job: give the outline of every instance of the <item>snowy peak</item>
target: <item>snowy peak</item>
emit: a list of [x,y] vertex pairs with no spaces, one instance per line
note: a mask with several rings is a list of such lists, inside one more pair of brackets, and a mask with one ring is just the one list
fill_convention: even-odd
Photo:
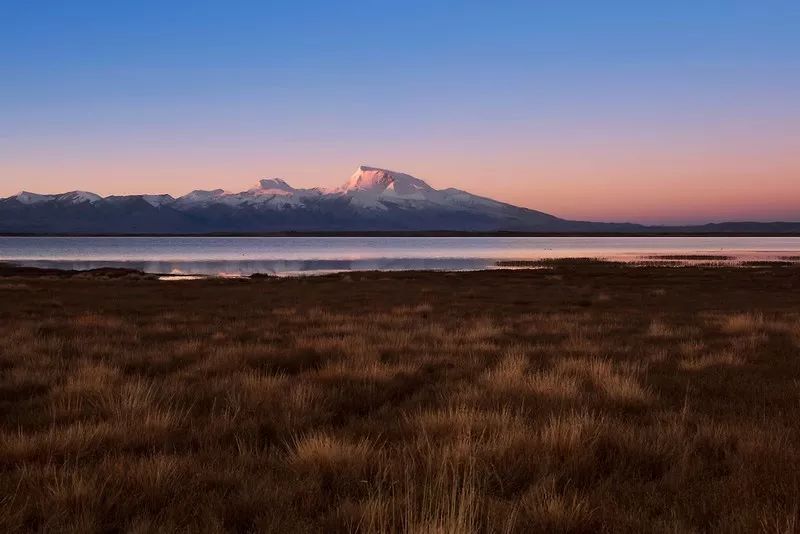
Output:
[[199,205],[200,206],[212,203],[225,195],[225,191],[221,189],[216,189],[214,190],[195,190],[177,199],[177,204],[183,206]]
[[12,197],[23,204],[30,205],[53,201],[56,201],[73,204],[79,204],[87,202],[93,203],[102,199],[102,197],[94,193],[82,191],[73,191],[60,194],[48,195],[32,193],[27,191],[23,191]]
[[394,181],[394,173],[388,170],[375,168],[364,166],[360,166],[356,171],[341,188],[342,191],[382,191]]
[[94,193],[83,191],[73,191],[56,196],[56,200],[77,204],[88,202],[93,203],[102,199],[102,197]]
[[275,195],[286,196],[294,194],[298,191],[283,180],[279,178],[273,178],[269,179],[264,179],[260,180],[258,186],[255,188],[250,190],[249,192],[257,195]]
[[345,184],[335,192],[350,199],[351,205],[357,206],[374,210],[388,210],[387,204],[400,204],[404,205],[435,202],[438,196],[438,192],[423,181],[410,175],[389,170],[361,165]]
[[278,178],[272,178],[270,179],[263,179],[259,181],[258,189],[273,190],[280,190],[288,192],[292,192],[296,190],[282,179]]
[[422,180],[406,174],[362,165],[339,190],[346,193],[360,191],[380,194],[388,189],[392,193],[398,195],[414,195],[424,191],[434,191],[431,187]]
[[172,203],[176,200],[171,195],[167,194],[160,194],[158,195],[141,195],[142,199],[149,204],[154,207],[159,207],[167,205]]
[[33,193],[27,191],[23,191],[11,197],[16,199],[20,203],[29,205],[41,203],[50,201],[54,199],[54,196],[50,195],[45,195]]

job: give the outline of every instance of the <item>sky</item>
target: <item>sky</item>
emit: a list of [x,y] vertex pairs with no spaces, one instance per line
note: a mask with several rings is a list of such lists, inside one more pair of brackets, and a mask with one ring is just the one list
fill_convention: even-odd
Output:
[[800,3],[796,1],[502,1],[258,1],[58,1],[0,0],[0,197],[24,190],[47,193],[86,189],[101,194],[186,193],[194,189],[246,190],[260,178],[281,177],[296,187],[339,186],[360,163],[410,173],[438,188],[453,187],[572,219],[653,223],[694,223],[728,220],[800,220]]

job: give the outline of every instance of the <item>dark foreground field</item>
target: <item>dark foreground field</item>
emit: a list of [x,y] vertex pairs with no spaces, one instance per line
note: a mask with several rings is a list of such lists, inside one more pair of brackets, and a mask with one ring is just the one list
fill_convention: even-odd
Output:
[[660,268],[589,264],[555,264],[551,270],[444,273],[349,274],[315,278],[165,282],[142,279],[4,277],[0,285],[0,531],[85,532],[397,532],[440,533],[493,532],[798,532],[800,517],[800,266]]

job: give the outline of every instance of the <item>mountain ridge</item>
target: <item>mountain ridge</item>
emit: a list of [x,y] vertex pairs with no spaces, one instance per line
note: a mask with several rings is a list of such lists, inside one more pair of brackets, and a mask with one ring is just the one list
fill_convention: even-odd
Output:
[[449,232],[650,233],[671,230],[685,232],[800,232],[800,223],[784,222],[764,223],[736,222],[689,226],[648,226],[631,223],[612,223],[566,220],[543,212],[498,201],[454,188],[435,189],[426,182],[409,174],[361,164],[343,185],[336,188],[295,188],[281,178],[263,178],[252,188],[239,192],[230,192],[223,189],[195,190],[176,198],[166,194],[100,196],[85,190],[47,195],[24,191],[0,200],[0,233],[145,234],[267,233],[274,232]]

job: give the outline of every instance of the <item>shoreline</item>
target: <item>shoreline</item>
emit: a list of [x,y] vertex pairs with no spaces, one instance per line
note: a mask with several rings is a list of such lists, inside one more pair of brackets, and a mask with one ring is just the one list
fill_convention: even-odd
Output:
[[82,269],[19,265],[13,261],[0,260],[0,278],[76,278],[172,280],[246,280],[323,277],[378,274],[386,276],[405,274],[437,274],[448,275],[468,273],[499,273],[521,271],[550,270],[559,268],[612,267],[627,269],[705,269],[800,268],[800,255],[790,255],[767,259],[749,259],[728,255],[684,255],[668,254],[663,256],[649,255],[628,259],[618,259],[587,257],[546,258],[531,260],[498,260],[482,268],[446,269],[356,269],[267,272],[253,272],[248,274],[222,273],[191,273],[153,272],[132,268],[113,266],[105,266]]
[[442,231],[407,232],[399,231],[330,232],[322,231],[318,232],[223,232],[201,233],[26,233],[0,232],[0,237],[15,237],[36,238],[55,237],[108,238],[137,237],[168,238],[180,237],[193,238],[212,238],[283,237],[287,238],[300,237],[381,237],[386,238],[401,237],[446,237],[450,238],[465,237],[549,237],[553,238],[586,237],[729,237],[800,237],[800,232],[723,232],[679,231],[627,232],[476,232]]

